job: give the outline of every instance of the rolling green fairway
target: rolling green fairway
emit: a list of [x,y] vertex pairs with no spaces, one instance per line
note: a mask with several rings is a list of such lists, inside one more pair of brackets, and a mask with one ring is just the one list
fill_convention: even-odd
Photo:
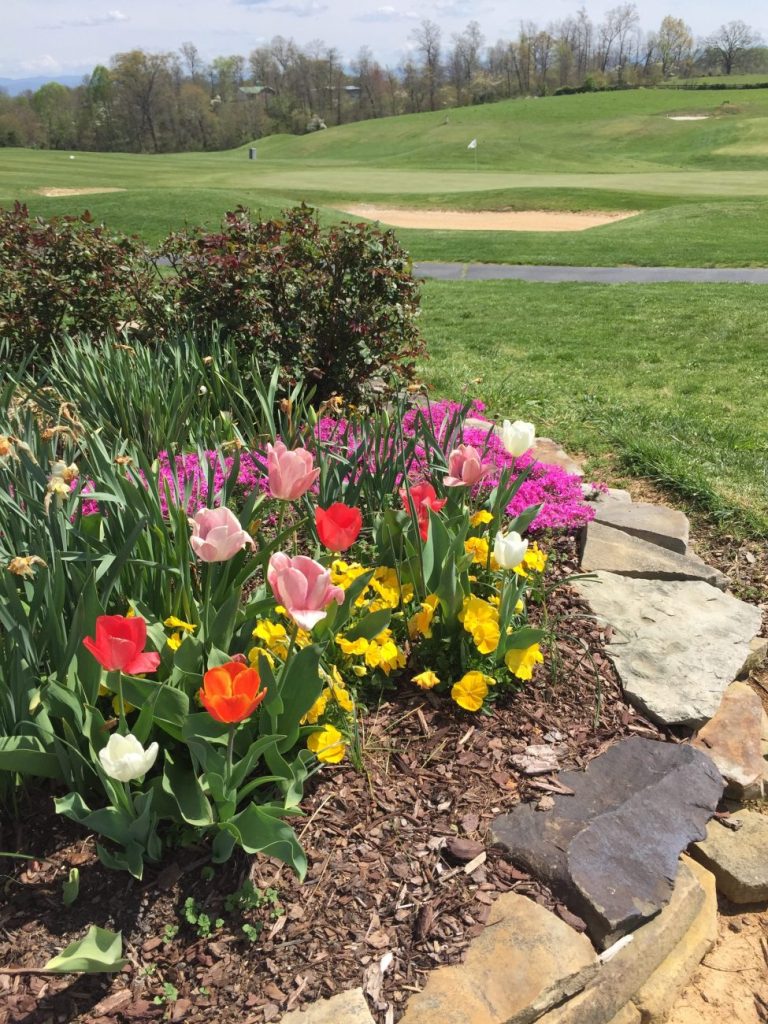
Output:
[[[449,209],[634,209],[639,217],[577,233],[398,231],[415,258],[583,264],[764,265],[768,260],[762,239],[768,226],[768,90],[699,92],[651,89],[514,101],[357,123],[305,136],[275,136],[258,141],[258,161],[248,161],[247,148],[221,153],[149,155],[76,153],[0,150],[0,205],[22,198],[36,214],[80,213],[85,207],[114,228],[139,233],[152,242],[185,223],[217,224],[225,210],[242,203],[268,215],[301,199],[319,207],[326,222],[342,218],[333,206],[356,202]],[[124,188],[114,193],[47,198],[38,193],[42,188]],[[479,139],[477,170],[466,144],[473,136]],[[670,116],[708,114],[705,121],[676,122]]]
[[730,528],[768,537],[768,419],[764,408],[768,385],[768,328],[763,287],[744,285],[630,285],[532,284],[517,282],[445,283],[429,282],[424,285],[422,328],[429,343],[430,359],[420,370],[437,394],[458,397],[465,393],[485,399],[492,413],[535,421],[541,434],[549,434],[574,451],[586,452],[596,461],[610,454],[624,469],[651,476]]

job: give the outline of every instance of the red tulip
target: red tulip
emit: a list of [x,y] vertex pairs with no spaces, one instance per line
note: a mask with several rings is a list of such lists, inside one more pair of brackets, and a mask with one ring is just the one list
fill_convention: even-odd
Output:
[[86,648],[107,671],[120,671],[130,675],[134,675],[156,671],[160,661],[160,653],[143,651],[147,640],[146,621],[140,616],[103,615],[96,618],[95,627],[96,638],[85,637],[83,643]]
[[410,485],[410,501],[408,489],[404,488],[399,489],[404,509],[412,515],[415,508],[418,527],[422,539],[425,543],[428,537],[429,523],[429,511],[439,512],[445,505],[448,499],[438,499],[434,487],[426,482]]
[[248,718],[264,699],[267,693],[267,688],[260,689],[261,681],[258,671],[254,668],[245,666],[240,661],[231,661],[207,671],[204,676],[203,686],[199,692],[201,702],[212,717],[221,723],[230,724],[238,723]]
[[358,539],[362,526],[362,515],[359,509],[340,503],[335,503],[325,510],[319,507],[315,509],[315,518],[317,533],[322,544],[331,551],[338,552],[346,551]]

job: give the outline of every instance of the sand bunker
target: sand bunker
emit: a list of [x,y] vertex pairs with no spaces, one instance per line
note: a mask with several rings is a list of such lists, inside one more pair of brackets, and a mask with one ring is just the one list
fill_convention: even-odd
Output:
[[126,191],[126,189],[117,187],[90,187],[86,188],[41,188],[37,190],[37,193],[46,197],[61,197],[120,192]]
[[423,210],[381,207],[364,204],[356,204],[338,208],[342,212],[380,222],[391,227],[441,230],[559,232],[581,231],[637,215],[637,211],[608,212],[496,211],[473,211]]
[[699,121],[709,119],[710,115],[669,115],[667,119],[675,121]]

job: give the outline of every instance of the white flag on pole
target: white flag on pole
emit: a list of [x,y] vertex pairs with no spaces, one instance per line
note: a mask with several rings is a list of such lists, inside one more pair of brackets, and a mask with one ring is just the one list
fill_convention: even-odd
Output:
[[468,149],[472,150],[477,148],[477,139],[473,138],[467,147]]

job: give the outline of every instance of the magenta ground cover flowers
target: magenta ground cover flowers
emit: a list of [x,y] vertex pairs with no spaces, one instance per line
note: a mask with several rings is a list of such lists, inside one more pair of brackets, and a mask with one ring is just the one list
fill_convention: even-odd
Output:
[[[507,451],[501,438],[495,434],[489,420],[487,428],[474,425],[483,418],[483,402],[475,401],[468,412],[475,424],[463,428],[450,438],[443,436],[460,407],[458,403],[445,400],[432,403],[419,411],[429,418],[436,434],[443,441],[446,453],[471,448],[482,454],[483,478],[472,481],[468,478],[472,471],[455,476],[477,494],[497,486],[502,471],[509,466],[521,472],[534,461],[530,451],[516,458]],[[512,517],[531,505],[544,504],[530,528],[534,532],[548,529],[577,530],[594,517],[594,509],[583,501],[581,479],[555,466],[537,463],[506,510]],[[217,451],[207,451],[203,462],[196,453],[174,455],[162,450],[157,457],[162,511],[167,513],[168,501],[177,506],[184,504],[187,515],[192,516],[201,508],[217,506],[227,476],[234,470],[235,460],[231,455],[224,458]],[[257,452],[240,451],[237,472],[237,486],[244,495],[255,487],[270,495],[268,456]],[[355,451],[362,440],[353,423],[342,419],[325,416],[319,419],[315,429],[317,438],[331,449]],[[412,481],[427,479],[433,471],[422,447],[416,445],[408,470]],[[403,416],[403,436],[412,439],[417,432],[419,410],[412,409]],[[83,514],[98,512],[98,504],[86,496],[95,486],[87,480],[82,487]],[[385,459],[394,456],[396,452],[379,452],[367,462],[372,470]],[[209,493],[208,478],[210,466],[214,468],[213,493]],[[303,472],[316,473],[308,463]],[[454,458],[454,470],[459,462]]]

